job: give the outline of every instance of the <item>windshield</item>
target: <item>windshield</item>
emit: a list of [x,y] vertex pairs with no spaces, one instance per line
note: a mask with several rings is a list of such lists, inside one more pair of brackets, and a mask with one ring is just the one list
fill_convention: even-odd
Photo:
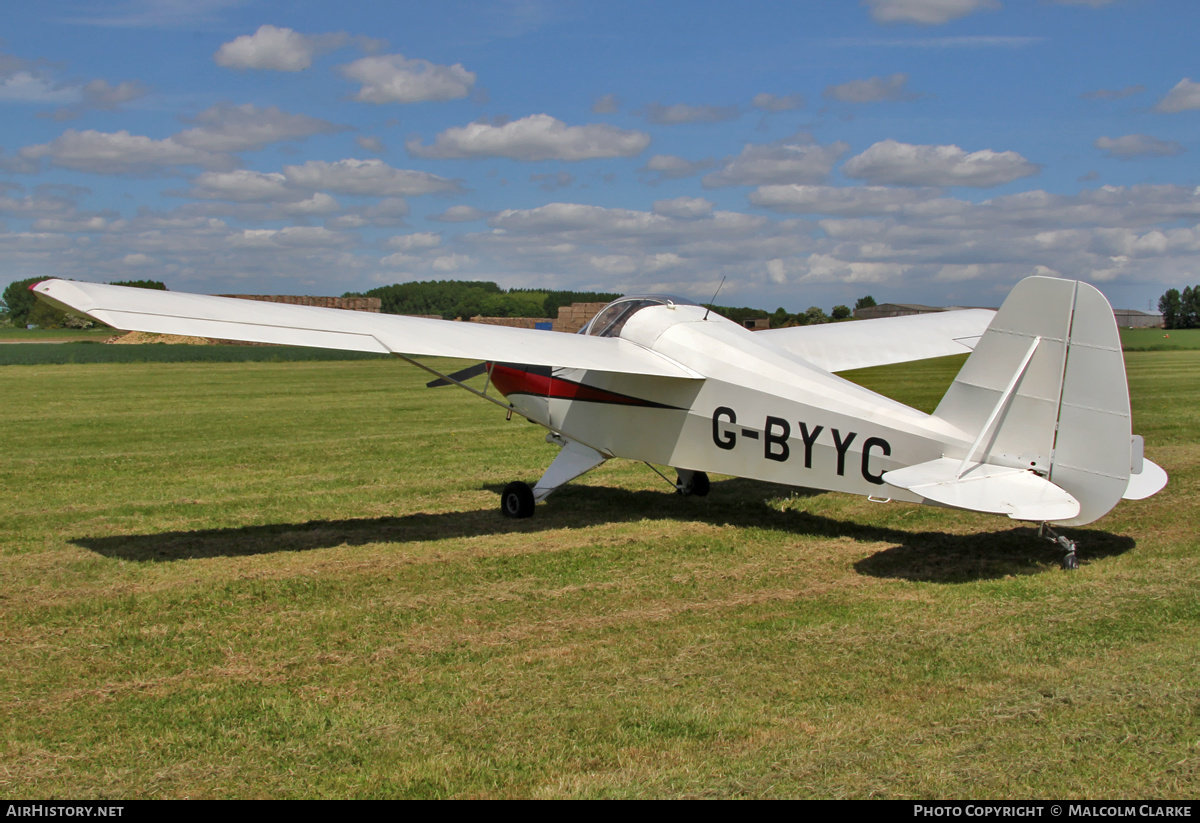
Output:
[[591,336],[610,337],[617,337],[628,320],[639,311],[650,306],[659,306],[675,304],[690,304],[690,301],[670,297],[656,296],[633,296],[619,299],[601,309],[580,332]]

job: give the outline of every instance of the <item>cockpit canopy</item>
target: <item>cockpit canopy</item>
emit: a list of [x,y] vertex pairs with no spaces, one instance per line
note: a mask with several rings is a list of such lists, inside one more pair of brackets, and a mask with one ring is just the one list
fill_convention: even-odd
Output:
[[690,300],[667,295],[630,295],[611,302],[597,313],[578,333],[602,337],[618,337],[626,322],[635,314],[642,309],[653,306],[680,305],[697,305]]

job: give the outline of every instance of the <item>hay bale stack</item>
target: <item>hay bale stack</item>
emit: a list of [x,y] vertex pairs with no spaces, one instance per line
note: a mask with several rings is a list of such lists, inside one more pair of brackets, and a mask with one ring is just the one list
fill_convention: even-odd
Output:
[[533,329],[540,322],[547,322],[546,318],[510,317],[495,317],[475,316],[470,319],[470,322],[491,325]]
[[598,312],[608,303],[595,302],[593,303],[574,303],[569,306],[559,307],[558,316],[553,325],[553,330],[571,333],[577,332]]

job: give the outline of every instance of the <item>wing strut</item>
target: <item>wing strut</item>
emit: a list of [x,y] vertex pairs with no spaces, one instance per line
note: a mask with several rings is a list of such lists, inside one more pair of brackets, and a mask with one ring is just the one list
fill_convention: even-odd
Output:
[[[485,386],[483,391],[478,390],[455,378],[455,375],[447,375],[432,368],[414,358],[395,351],[390,351],[393,355],[434,375],[447,384],[453,384],[475,395],[507,410],[510,417],[513,412],[521,414],[513,405],[487,394],[486,389],[490,386],[491,372],[495,364],[490,364],[487,370],[488,382]],[[529,418],[522,414],[523,417]]]

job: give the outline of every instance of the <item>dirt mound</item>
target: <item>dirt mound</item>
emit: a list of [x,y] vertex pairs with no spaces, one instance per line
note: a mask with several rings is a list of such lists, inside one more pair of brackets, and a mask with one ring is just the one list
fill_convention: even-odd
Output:
[[206,338],[193,337],[177,335],[144,333],[145,332],[131,332],[116,336],[104,342],[114,344],[144,344],[157,343],[191,345],[210,345],[214,342]]

